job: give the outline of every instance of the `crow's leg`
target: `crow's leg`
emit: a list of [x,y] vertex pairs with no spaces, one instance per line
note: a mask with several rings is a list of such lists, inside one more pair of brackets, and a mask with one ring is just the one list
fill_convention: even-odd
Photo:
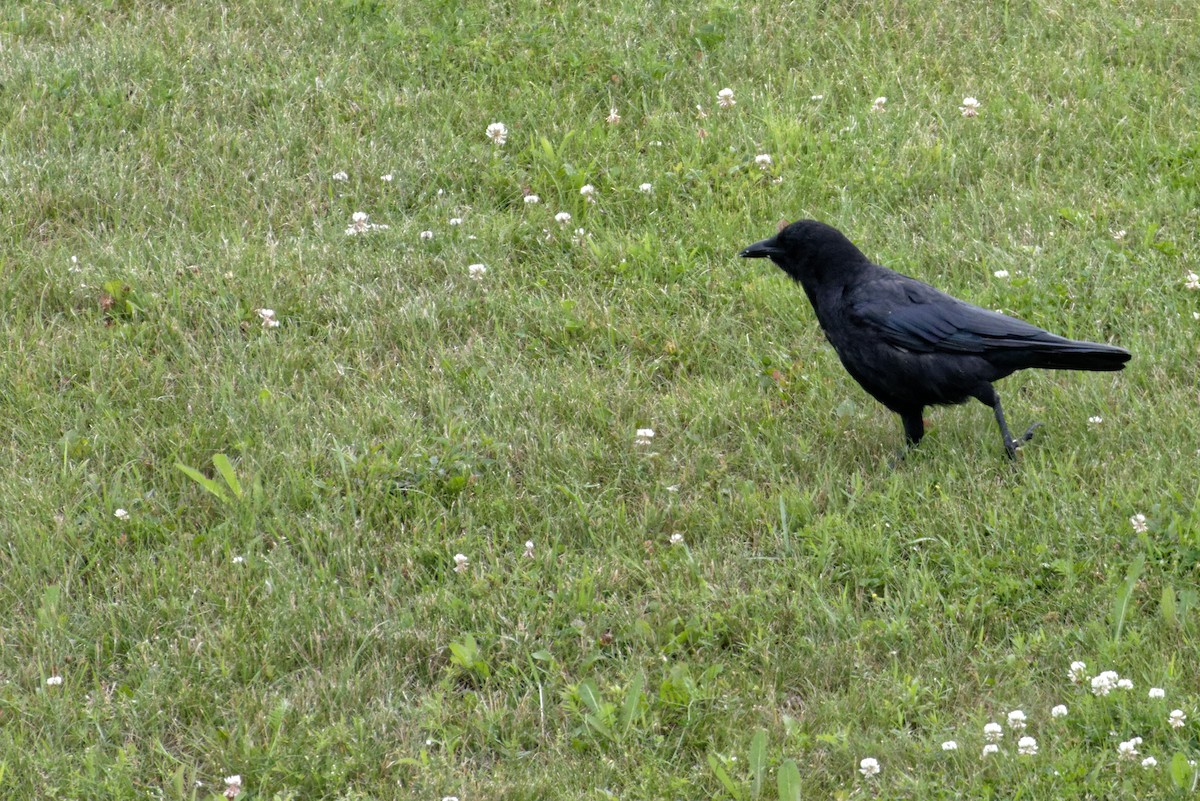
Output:
[[917,446],[924,435],[924,424],[922,414],[923,409],[919,409],[914,412],[904,413],[900,413],[905,435],[907,445],[909,449]]
[[906,445],[889,464],[894,468],[905,459],[909,451],[916,447],[924,435],[924,424],[921,409],[914,412],[899,412],[905,432]]
[[993,409],[995,418],[1000,428],[1005,448],[1010,459],[1015,457],[1016,450],[1024,443],[1031,440],[1036,429],[1043,424],[1035,421],[1018,440],[1013,438],[1006,422],[999,396],[990,383],[984,385],[973,394],[975,398]]

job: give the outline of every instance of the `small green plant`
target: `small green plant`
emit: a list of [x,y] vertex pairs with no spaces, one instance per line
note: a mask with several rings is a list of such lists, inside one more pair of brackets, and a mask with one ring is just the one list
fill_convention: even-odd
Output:
[[223,482],[219,482],[206,476],[198,470],[181,463],[176,462],[176,468],[190,478],[205,490],[227,505],[243,499],[244,491],[229,459],[225,454],[215,454],[212,459],[212,463]]
[[563,691],[563,698],[568,708],[572,710],[582,725],[576,728],[576,735],[589,737],[612,743],[620,742],[634,733],[636,723],[641,720],[647,708],[647,700],[644,695],[645,677],[640,673],[634,676],[625,689],[623,696],[617,694],[620,704],[606,699],[593,679],[586,679]]
[[479,686],[491,676],[491,669],[478,643],[473,635],[467,634],[462,640],[453,642],[449,645],[450,654],[450,663],[454,671],[455,676],[473,686]]
[[1138,553],[1130,565],[1124,579],[1115,595],[1112,615],[1113,625],[1113,642],[1119,642],[1129,610],[1132,597],[1145,566],[1145,553]]
[[[724,789],[734,801],[757,801],[764,798],[764,784],[768,771],[767,745],[768,736],[766,731],[759,729],[753,736],[749,745],[746,769],[749,775],[744,779],[731,775],[729,768],[734,762],[711,752],[707,760],[710,768]],[[793,759],[782,759],[776,771],[776,788],[778,801],[800,801],[802,788],[798,766]]]
[[130,322],[145,312],[145,303],[139,292],[132,286],[124,281],[116,280],[111,280],[104,283],[99,301],[101,310],[109,324],[120,322]]

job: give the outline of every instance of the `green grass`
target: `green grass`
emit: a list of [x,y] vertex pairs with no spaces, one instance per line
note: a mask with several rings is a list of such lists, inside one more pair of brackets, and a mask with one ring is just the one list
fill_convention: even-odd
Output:
[[[0,780],[11,798],[213,798],[239,773],[245,799],[486,798],[1023,798],[1182,797],[1193,791],[1200,738],[1199,293],[1185,288],[1200,226],[1200,47],[1192,3],[536,3],[257,2],[218,4],[12,3],[0,10],[0,415],[6,469],[0,487]],[[1012,467],[983,405],[938,410],[921,449],[893,470],[900,423],[853,384],[821,337],[803,294],[772,266],[735,259],[739,248],[804,215],[835,223],[877,261],[1066,335],[1120,343],[1135,355],[1122,374],[1023,373],[998,385],[1014,430],[1046,422]],[[1025,710],[1040,753],[1017,757],[1014,731],[984,760],[983,724]],[[1100,698],[1066,680],[1073,659],[1132,678],[1135,688]],[[1118,761],[1117,743],[1137,735],[1156,768]],[[388,229],[346,236],[356,210]],[[496,120],[509,128],[502,148],[484,135]],[[958,113],[967,94],[983,103],[977,119]],[[879,776],[859,776],[861,758],[879,759]],[[258,308],[274,308],[280,327],[263,328]],[[727,85],[738,105],[715,107]]]

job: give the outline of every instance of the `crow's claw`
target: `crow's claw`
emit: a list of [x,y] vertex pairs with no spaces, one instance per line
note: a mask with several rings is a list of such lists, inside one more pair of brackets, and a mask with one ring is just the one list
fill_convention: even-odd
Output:
[[1034,422],[1021,437],[1015,440],[1007,436],[1004,443],[1008,455],[1010,459],[1014,459],[1017,451],[1024,443],[1030,441],[1033,437],[1035,431],[1043,425],[1041,422]]

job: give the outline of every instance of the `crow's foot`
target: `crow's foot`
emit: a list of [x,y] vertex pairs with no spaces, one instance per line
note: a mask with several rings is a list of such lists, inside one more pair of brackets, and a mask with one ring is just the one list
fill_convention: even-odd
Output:
[[1035,431],[1044,424],[1035,421],[1020,438],[1014,440],[1010,437],[1005,436],[1005,448],[1010,459],[1015,458],[1016,452],[1024,443],[1030,441],[1033,437]]

